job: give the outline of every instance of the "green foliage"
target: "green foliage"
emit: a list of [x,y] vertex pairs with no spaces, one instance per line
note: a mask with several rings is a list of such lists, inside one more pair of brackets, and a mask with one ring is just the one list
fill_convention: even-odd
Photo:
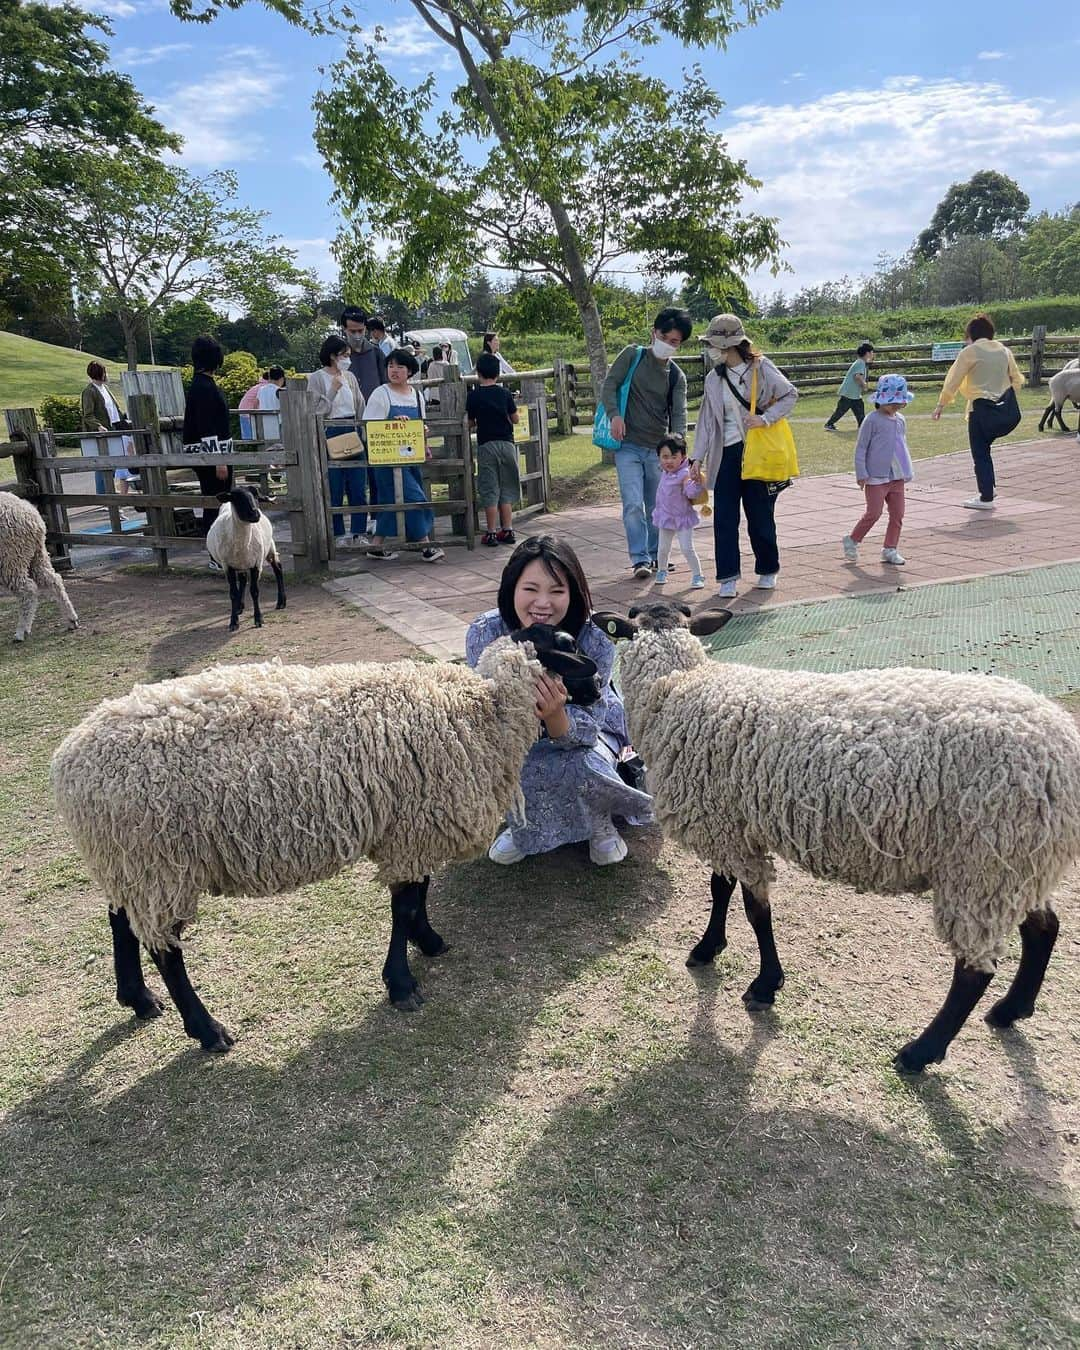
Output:
[[197,298],[178,302],[169,306],[154,327],[155,356],[164,364],[179,365],[188,360],[193,340],[200,335],[219,336],[222,318],[205,299]]
[[1080,203],[1067,210],[1054,214],[1043,212],[1028,221],[1019,248],[1019,255],[1024,284],[1027,289],[1049,294],[1074,294],[1080,291]]
[[215,379],[225,396],[230,408],[235,408],[246,391],[259,381],[261,371],[252,353],[237,350],[225,356],[222,369],[215,374]]
[[920,234],[916,244],[916,253],[925,258],[933,258],[946,246],[964,237],[987,239],[1002,239],[1019,230],[1031,201],[1014,180],[995,170],[982,170],[965,183],[954,183],[938,205],[928,227]]
[[56,433],[75,432],[81,429],[81,405],[79,397],[62,395],[48,395],[41,400],[38,410],[41,425],[50,428]]
[[301,371],[310,372],[320,368],[319,350],[333,325],[325,318],[313,320],[289,333],[285,347],[278,355],[278,362],[286,367],[291,366]]

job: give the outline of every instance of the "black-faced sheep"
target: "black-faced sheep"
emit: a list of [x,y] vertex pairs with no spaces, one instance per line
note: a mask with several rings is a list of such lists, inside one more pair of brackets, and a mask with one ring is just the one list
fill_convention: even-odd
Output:
[[[1074,407],[1080,407],[1080,357],[1072,360],[1049,380],[1051,400],[1042,414],[1038,428],[1040,432],[1048,427],[1052,430],[1055,419],[1063,432],[1069,430],[1062,415],[1064,405],[1067,400],[1072,402]],[[1080,423],[1078,423],[1078,433],[1080,433]]]
[[262,615],[259,603],[259,581],[264,563],[270,563],[277,583],[277,609],[286,608],[284,577],[274,539],[272,522],[260,511],[254,492],[241,486],[219,496],[223,504],[208,533],[207,548],[212,558],[225,569],[229,585],[231,606],[229,632],[239,628],[239,617],[244,607],[244,592],[249,576],[255,627],[262,627]]
[[932,891],[935,929],[956,956],[953,982],[945,1003],[923,1033],[898,1052],[897,1067],[915,1072],[940,1059],[990,982],[1011,930],[1019,926],[1023,953],[1013,985],[986,1017],[997,1028],[1031,1015],[1059,927],[1049,897],[1080,853],[1080,733],[1066,712],[1020,683],[992,677],[907,669],[825,674],[760,669],[709,660],[697,636],[717,631],[732,617],[727,611],[701,614],[689,624],[685,607],[657,603],[630,611],[630,620],[603,613],[592,618],[608,635],[633,638],[621,657],[620,677],[632,740],[646,762],[658,820],[667,834],[712,865],[713,908],[708,928],[687,959],[690,966],[711,962],[725,944],[725,916],[737,880],[759,944],[762,968],[743,996],[750,1008],[772,1004],[784,977],[773,938],[769,895],[774,853],[817,877],[884,894]]
[[78,617],[60,577],[53,568],[46,549],[46,530],[42,517],[32,504],[9,492],[0,492],[0,585],[14,593],[17,599],[17,615],[14,642],[21,642],[30,635],[41,592],[51,593],[67,619],[69,628],[73,630],[78,627]]
[[[206,1009],[188,980],[179,939],[205,893],[270,897],[324,879],[367,856],[391,891],[392,930],[383,976],[392,1004],[411,1009],[423,1001],[407,960],[408,941],[432,958],[446,949],[427,917],[426,899],[432,869],[486,850],[511,805],[519,804],[521,767],[537,735],[535,683],[541,669],[531,637],[543,646],[543,634],[525,629],[487,649],[477,669],[417,663],[334,665],[314,668],[268,664],[226,666],[136,689],[101,704],[68,735],[52,757],[51,777],[57,805],[110,909],[118,1000],[141,1018],[157,1016],[164,1006],[143,980],[138,943],[147,946],[182,1017],[186,1032],[208,1050],[226,1051],[234,1039]],[[573,678],[596,676],[596,665],[586,657],[555,650],[539,653],[548,670]]]

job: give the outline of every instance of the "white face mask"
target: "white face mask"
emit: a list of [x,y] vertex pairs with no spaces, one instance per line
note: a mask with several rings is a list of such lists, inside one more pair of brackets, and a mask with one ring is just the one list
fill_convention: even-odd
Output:
[[651,349],[654,356],[661,360],[665,360],[670,358],[676,354],[678,348],[658,337],[654,337]]
[[351,362],[348,356],[341,356],[336,361],[336,365],[338,370],[343,373],[349,371]]

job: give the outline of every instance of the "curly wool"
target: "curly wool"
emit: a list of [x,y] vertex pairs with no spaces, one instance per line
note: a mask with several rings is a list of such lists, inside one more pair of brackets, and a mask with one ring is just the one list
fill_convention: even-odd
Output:
[[28,502],[10,492],[0,492],[0,585],[14,593],[19,601],[15,639],[19,641],[30,632],[41,589],[52,593],[71,626],[77,625],[77,615],[60,577],[55,571],[47,554],[45,525],[38,511]]
[[247,573],[256,568],[261,570],[268,560],[280,561],[275,544],[272,523],[266,515],[260,512],[259,519],[253,523],[244,522],[234,515],[231,504],[224,502],[207,535],[207,549],[213,559],[223,567]]
[[1074,359],[1048,380],[1051,403],[1058,413],[1061,413],[1066,399],[1080,406],[1080,359]]
[[367,855],[386,884],[420,880],[445,861],[468,858],[486,848],[519,790],[521,767],[536,734],[534,682],[540,669],[529,647],[506,643],[493,648],[480,674],[460,667],[404,662],[392,665],[346,664],[312,668],[275,663],[214,667],[195,675],[134,688],[130,694],[104,702],[67,736],[52,758],[51,778],[57,804],[94,878],[114,908],[124,907],[136,936],[151,950],[174,943],[178,927],[195,920],[201,894],[274,895],[327,878]]
[[1026,915],[1043,907],[1080,851],[1080,734],[1071,718],[1051,701],[1008,679],[911,669],[867,670],[843,674],[790,672],[708,662],[696,638],[681,629],[639,633],[622,658],[621,673],[631,735],[647,764],[658,818],[666,833],[714,867],[755,887],[767,887],[774,875],[772,855],[778,855],[818,877],[885,894],[933,890],[936,932],[960,960],[979,970],[992,971],[1010,933]]

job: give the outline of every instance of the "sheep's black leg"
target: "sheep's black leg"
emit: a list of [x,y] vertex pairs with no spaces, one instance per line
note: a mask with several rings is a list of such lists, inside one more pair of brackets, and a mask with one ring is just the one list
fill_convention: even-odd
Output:
[[244,608],[243,587],[241,580],[241,574],[234,569],[230,567],[226,569],[230,595],[231,609],[229,631],[236,631],[239,626],[239,617]]
[[1043,412],[1037,429],[1041,432],[1045,429],[1048,419],[1052,422],[1052,415],[1055,409],[1055,405],[1052,401],[1047,406]]
[[1055,912],[1048,908],[1030,913],[1020,925],[1022,948],[1021,960],[1012,984],[1002,999],[995,1003],[984,1019],[995,1028],[1010,1028],[1015,1021],[1029,1017],[1034,1013],[1035,1003],[1059,932],[1059,921]]
[[420,894],[416,913],[409,930],[409,940],[419,947],[424,956],[433,958],[447,951],[449,946],[430,924],[426,906],[427,893],[431,878],[426,876],[420,886]]
[[765,898],[758,898],[744,882],[741,887],[746,915],[752,926],[759,946],[760,972],[742,996],[748,1010],[756,1010],[774,1005],[775,995],[784,985],[784,973],[779,960],[772,928],[771,906],[766,894]]
[[726,946],[726,921],[729,904],[736,882],[736,878],[722,875],[715,872],[711,873],[710,884],[712,899],[712,908],[709,921],[705,932],[686,960],[687,967],[692,968],[711,963]]
[[900,1072],[921,1072],[928,1064],[940,1062],[944,1059],[948,1047],[989,985],[992,974],[976,970],[958,959],[955,964],[952,984],[942,1008],[921,1035],[903,1047],[894,1060],[897,1068]]
[[391,887],[392,930],[387,957],[382,973],[391,1003],[402,1010],[415,1010],[421,1006],[423,999],[418,985],[408,965],[408,938],[417,918],[418,910],[424,890],[424,883],[410,882]]
[[133,1010],[137,1018],[148,1019],[159,1016],[164,1011],[164,1005],[160,997],[145,984],[141,963],[139,944],[132,930],[125,910],[121,908],[116,911],[109,911],[109,919],[112,935],[114,966],[117,988],[117,999],[120,1004]]
[[182,1018],[186,1034],[199,1042],[206,1051],[225,1052],[235,1043],[232,1035],[210,1015],[193,988],[186,971],[182,950],[179,945],[151,951],[151,955]]
[[250,587],[253,610],[254,624],[257,628],[262,626],[262,615],[259,603],[259,579],[260,569],[257,565],[250,569]]
[[286,595],[284,579],[284,573],[280,561],[275,558],[268,559],[277,583],[277,601],[276,608],[280,610],[286,608]]

